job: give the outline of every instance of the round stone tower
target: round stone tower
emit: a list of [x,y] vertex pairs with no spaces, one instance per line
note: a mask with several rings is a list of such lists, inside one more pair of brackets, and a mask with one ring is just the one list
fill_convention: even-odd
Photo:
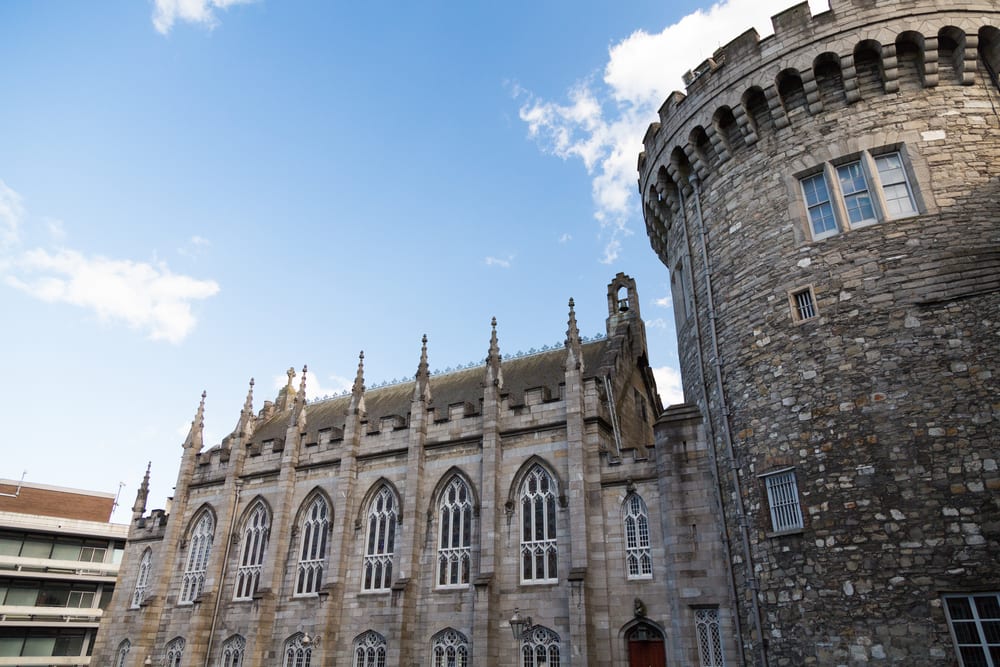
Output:
[[652,246],[670,272],[686,400],[700,408],[714,453],[744,660],[753,665],[1000,665],[1000,392],[1000,5],[994,0],[832,0],[830,11],[812,17],[805,2],[773,17],[774,35],[763,39],[750,29],[685,76],[687,94],[671,93],[647,133],[638,165],[644,215]]

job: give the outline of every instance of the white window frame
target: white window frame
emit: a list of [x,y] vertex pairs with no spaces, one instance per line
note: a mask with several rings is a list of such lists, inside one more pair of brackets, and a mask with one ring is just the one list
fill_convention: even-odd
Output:
[[[1000,623],[1000,592],[979,592],[977,593],[949,594],[943,596],[946,616],[959,664],[966,667],[965,657],[971,651],[977,651],[977,663],[991,667],[1000,667],[1000,663],[990,655],[990,649],[1000,648],[1000,642],[989,642],[983,622]],[[980,603],[989,604],[990,602],[998,608],[990,615],[984,616]],[[968,614],[960,617],[952,613],[957,610],[956,605],[959,601],[964,603]],[[975,634],[975,641],[969,635],[969,630]],[[964,628],[960,637],[959,627]]]
[[383,636],[372,630],[368,630],[354,639],[352,650],[353,655],[352,662],[352,667],[386,667],[387,642]]
[[240,635],[233,635],[224,642],[222,649],[222,667],[242,667],[245,653],[246,643],[246,639]]
[[[808,237],[814,241],[881,222],[918,215],[920,211],[908,169],[908,161],[901,147],[862,151],[851,158],[824,163],[820,168],[797,176],[799,188],[806,214]],[[815,228],[818,221],[833,222],[833,227]],[[819,184],[825,192],[820,193]]]
[[520,483],[520,517],[521,537],[520,580],[522,584],[546,584],[558,582],[557,507],[558,494],[555,480],[551,474],[539,464],[535,464]]
[[769,472],[759,476],[763,480],[766,491],[772,529],[772,533],[780,533],[797,532],[804,529],[804,522],[799,495],[797,480],[794,468],[786,468]]
[[126,639],[119,643],[116,653],[114,667],[125,667],[127,657],[131,648],[131,644],[130,640]]
[[436,634],[432,639],[432,667],[469,667],[470,662],[469,657],[470,653],[468,640],[465,635],[451,628],[449,628]]
[[311,662],[312,648],[311,644],[304,643],[304,633],[297,633],[285,641],[283,649],[283,660],[282,667],[310,667]]
[[148,587],[152,562],[152,553],[151,549],[147,547],[144,551],[141,557],[136,578],[136,582],[131,600],[131,604],[130,608],[137,609],[141,607],[145,599]]
[[304,514],[300,532],[301,542],[299,551],[300,557],[297,565],[295,597],[317,596],[323,581],[326,566],[328,542],[330,526],[330,511],[329,504],[323,496],[317,494],[311,501]]
[[211,552],[214,533],[214,520],[210,512],[205,511],[196,523],[188,543],[188,554],[185,571],[182,582],[182,588],[179,600],[179,604],[190,604],[201,596],[205,584],[207,565]]
[[623,502],[623,528],[625,536],[625,564],[627,580],[648,580],[653,578],[648,511],[647,505],[638,493],[630,493]]
[[362,574],[362,591],[381,592],[390,590],[392,578],[399,504],[395,495],[387,485],[383,485],[372,498],[368,506],[366,538]]
[[536,625],[525,631],[521,641],[520,667],[560,667],[560,638],[557,633],[543,626]]
[[438,550],[437,576],[436,581],[438,588],[466,588],[471,580],[472,560],[471,556],[473,507],[471,490],[465,480],[456,475],[449,482],[442,493],[439,503]]
[[164,663],[165,667],[180,667],[186,642],[182,637],[176,637],[168,643],[166,647]]
[[725,661],[722,640],[720,617],[718,607],[695,608],[695,621],[699,655],[700,667],[725,667]]
[[234,600],[251,600],[258,589],[268,542],[269,532],[269,513],[264,503],[259,500],[254,505],[246,520],[242,537],[240,552],[241,556],[234,588]]

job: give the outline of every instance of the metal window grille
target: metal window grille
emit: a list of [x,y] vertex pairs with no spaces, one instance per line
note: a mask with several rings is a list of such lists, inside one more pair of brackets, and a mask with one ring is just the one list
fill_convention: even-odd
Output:
[[433,653],[433,667],[469,667],[469,652],[468,641],[465,635],[452,629],[448,629],[437,634],[433,639],[432,649]]
[[256,592],[259,584],[268,538],[269,518],[267,508],[259,501],[252,510],[244,528],[242,541],[241,558],[237,573],[234,600],[250,600]]
[[376,632],[372,631],[367,631],[354,640],[354,656],[353,667],[385,667],[386,663],[386,657],[387,643],[384,637]]
[[624,525],[626,541],[626,571],[628,579],[648,579],[652,577],[652,568],[647,506],[638,494],[632,494],[625,500]]
[[168,667],[180,667],[185,645],[185,639],[178,637],[169,642],[166,649],[166,658],[164,664]]
[[139,608],[143,602],[145,598],[147,590],[151,566],[151,550],[147,548],[144,552],[140,561],[136,582],[131,601],[131,608]]
[[318,495],[312,502],[306,512],[301,533],[301,545],[296,584],[296,595],[309,595],[317,593],[322,583],[326,561],[327,543],[329,531],[329,509],[326,500]]
[[962,667],[1000,667],[1000,593],[978,593],[967,595],[953,595],[945,596],[945,606],[953,638]]
[[391,584],[396,527],[398,518],[396,498],[388,487],[383,486],[376,494],[369,506],[368,517],[368,527],[363,567],[363,590],[388,590]]
[[456,477],[449,482],[441,498],[439,515],[438,587],[467,585],[470,581],[471,571],[471,556],[472,508],[471,495],[467,485],[461,478]]
[[764,477],[770,511],[772,528],[775,532],[800,529],[804,526],[798,494],[796,478],[793,469],[769,475]]
[[192,602],[200,596],[204,586],[208,559],[211,551],[214,531],[214,521],[209,513],[205,512],[196,524],[189,544],[187,561],[180,598],[181,603]]
[[816,307],[812,291],[810,289],[806,289],[793,294],[795,309],[796,319],[802,321],[816,317],[817,313]]
[[223,646],[222,655],[222,667],[242,667],[245,652],[246,642],[245,638],[239,635],[235,635],[226,640]]
[[724,667],[725,663],[721,637],[721,629],[718,608],[704,608],[695,610],[695,615],[700,663],[701,667]]
[[521,524],[522,528],[521,547],[521,582],[545,583],[558,581],[557,562],[556,517],[556,503],[557,495],[554,481],[547,471],[539,465],[535,465],[526,476],[521,485]]
[[304,636],[303,633],[297,633],[286,641],[284,651],[284,660],[283,667],[310,667],[311,659],[312,647],[303,643]]

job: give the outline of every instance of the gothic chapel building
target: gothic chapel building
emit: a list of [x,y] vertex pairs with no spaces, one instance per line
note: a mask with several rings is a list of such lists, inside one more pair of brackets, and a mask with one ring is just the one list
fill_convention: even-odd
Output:
[[704,448],[678,446],[672,454],[654,439],[653,422],[662,411],[647,358],[645,333],[634,280],[619,273],[608,287],[607,334],[588,341],[580,336],[571,299],[564,346],[502,360],[494,321],[485,364],[431,376],[425,336],[414,381],[366,389],[362,356],[350,394],[308,403],[304,368],[297,391],[290,371],[288,385],[255,412],[251,387],[234,431],[213,448],[202,447],[204,397],[186,440],[170,510],[146,512],[148,473],[136,501],[119,583],[95,647],[94,664],[130,667],[141,665],[252,667],[431,665],[435,667],[643,664],[721,664],[725,654],[736,655],[725,570],[710,564],[724,562]]

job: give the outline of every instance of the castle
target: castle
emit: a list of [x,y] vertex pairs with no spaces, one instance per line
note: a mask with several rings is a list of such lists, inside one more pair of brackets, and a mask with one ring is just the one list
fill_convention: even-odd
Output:
[[746,663],[758,665],[1000,665],[1000,129],[1000,4],[985,0],[832,0],[830,11],[812,17],[805,2],[773,17],[774,35],[763,40],[751,29],[686,75],[687,94],[671,93],[647,133],[638,165],[644,216],[652,247],[670,271],[686,402],[666,414],[684,412],[704,433],[718,485],[737,634]]

